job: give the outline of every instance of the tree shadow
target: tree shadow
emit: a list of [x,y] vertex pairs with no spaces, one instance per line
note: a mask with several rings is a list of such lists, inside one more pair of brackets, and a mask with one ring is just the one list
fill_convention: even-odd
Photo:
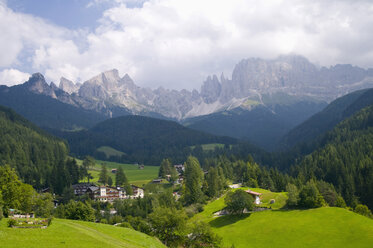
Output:
[[248,213],[244,213],[246,214],[234,215],[227,215],[216,218],[208,223],[215,228],[219,228],[228,225],[233,224],[238,221],[243,220],[247,218],[252,214]]

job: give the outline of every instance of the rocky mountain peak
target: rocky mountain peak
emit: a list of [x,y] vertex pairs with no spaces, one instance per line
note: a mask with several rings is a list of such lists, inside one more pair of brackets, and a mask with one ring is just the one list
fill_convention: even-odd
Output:
[[29,80],[24,83],[24,86],[29,90],[35,93],[39,94],[43,94],[49,96],[53,97],[51,98],[56,98],[55,92],[51,86],[49,86],[45,80],[44,76],[40,73],[34,73],[29,79]]
[[70,80],[66,79],[65,77],[61,77],[60,81],[59,88],[66,92],[70,94],[75,93],[77,93],[81,85],[75,84]]

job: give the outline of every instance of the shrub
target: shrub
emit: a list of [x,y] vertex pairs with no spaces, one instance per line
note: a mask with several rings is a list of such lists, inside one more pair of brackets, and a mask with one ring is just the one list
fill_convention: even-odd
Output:
[[246,208],[249,211],[253,210],[254,205],[254,201],[251,195],[240,189],[239,189],[234,192],[229,192],[226,197],[225,200],[226,205],[227,205],[226,209],[229,213],[238,214],[242,214]]
[[133,228],[130,223],[126,222],[122,222],[119,226],[121,227],[133,229]]
[[7,225],[8,223],[8,227],[12,227],[17,225],[17,221],[14,219],[9,219]]
[[49,227],[52,223],[52,221],[53,217],[49,217],[47,220],[48,221],[48,225]]
[[372,213],[366,205],[358,204],[355,209],[354,212],[355,212],[361,215],[371,218],[373,218],[373,214]]

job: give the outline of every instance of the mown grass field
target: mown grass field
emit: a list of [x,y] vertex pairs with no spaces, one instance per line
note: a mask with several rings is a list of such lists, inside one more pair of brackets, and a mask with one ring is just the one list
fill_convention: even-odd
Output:
[[[212,151],[216,148],[224,148],[224,144],[216,143],[212,143],[210,144],[202,144],[201,146],[203,151]],[[196,147],[194,146],[189,147],[192,149],[193,149]]]
[[0,223],[0,247],[4,248],[23,247],[31,248],[35,247],[67,247],[72,248],[76,247],[83,248],[90,248],[95,247],[99,248],[112,247],[125,247],[132,248],[147,247],[158,248],[165,247],[160,241],[154,238],[127,228],[117,227],[109,225],[88,222],[68,220],[56,219],[53,220],[51,225],[46,229],[16,229],[7,227],[7,219],[3,219]]
[[103,146],[96,149],[97,151],[105,153],[106,157],[106,158],[110,158],[112,156],[119,156],[119,157],[125,154],[126,153],[124,153],[113,148],[108,146]]
[[[108,169],[108,173],[112,178],[115,183],[115,174],[111,173],[111,169],[122,167],[130,183],[141,187],[142,186],[158,176],[159,166],[144,166],[144,169],[140,170],[137,165],[131,164],[125,164],[113,162],[104,161],[96,160],[96,165],[88,171],[94,178],[90,181],[97,183],[102,166],[104,163]],[[78,164],[82,164],[82,160],[77,160]]]
[[[268,210],[240,216],[230,216],[214,217],[213,213],[225,208],[224,196],[204,206],[204,211],[194,216],[192,220],[203,220],[209,223],[213,230],[222,237],[225,247],[231,247],[232,243],[236,247],[326,247],[373,247],[373,220],[344,209],[327,207],[307,210],[289,210],[281,209],[285,204],[287,197],[287,192],[276,193],[261,189],[255,188],[251,188],[251,190],[262,193],[262,206],[271,206],[273,210]],[[269,204],[270,199],[275,199],[275,204]]]

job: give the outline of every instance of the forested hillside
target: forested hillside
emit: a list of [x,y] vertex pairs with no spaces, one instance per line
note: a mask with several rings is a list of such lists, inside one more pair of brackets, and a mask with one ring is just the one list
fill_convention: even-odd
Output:
[[348,205],[354,206],[358,200],[367,205],[372,209],[373,207],[373,104],[342,122],[331,131],[324,135],[317,144],[318,149],[309,155],[305,156],[303,160],[291,169],[291,175],[302,178],[306,181],[312,178],[316,178],[333,184],[338,192],[342,194]]
[[[366,89],[364,90],[356,91],[337,99],[331,103],[322,111],[316,114],[292,130],[285,136],[283,138],[279,147],[281,150],[285,150],[299,144],[309,143],[326,132],[332,129],[340,122],[349,117],[361,109],[368,106],[373,103],[373,89]],[[311,152],[312,147],[304,147],[301,149],[307,149]]]
[[233,109],[188,119],[184,121],[184,125],[193,129],[198,130],[216,135],[222,135],[246,140],[267,150],[271,150],[275,149],[277,144],[284,135],[297,125],[301,123],[325,107],[326,103],[307,99],[300,99],[284,94],[279,93],[271,95],[262,95],[264,104],[259,104],[259,102],[250,100],[242,106]]
[[186,157],[191,154],[191,146],[211,143],[234,144],[237,142],[234,138],[220,137],[193,130],[186,128],[175,122],[140,116],[124,116],[105,121],[88,130],[76,132],[56,132],[56,134],[68,140],[72,153],[78,156],[93,155],[97,158],[107,158],[102,152],[96,150],[103,146],[111,147],[123,153],[120,157],[112,157],[113,160],[124,162],[137,162],[158,165],[164,157],[172,157],[174,162],[181,162],[185,161]]
[[32,185],[38,189],[45,187],[50,187],[58,192],[62,192],[63,187],[71,182],[68,176],[63,173],[67,170],[66,163],[68,149],[65,143],[60,139],[54,137],[41,130],[19,115],[12,110],[8,108],[0,106],[0,165],[8,164],[15,169],[20,177],[24,182]]
[[34,93],[29,90],[22,85],[18,85],[12,87],[0,86],[0,104],[11,108],[40,127],[47,128],[71,130],[82,128],[87,128],[91,127],[97,123],[106,119],[107,117],[96,112],[76,107],[72,105],[61,102],[48,96]]

